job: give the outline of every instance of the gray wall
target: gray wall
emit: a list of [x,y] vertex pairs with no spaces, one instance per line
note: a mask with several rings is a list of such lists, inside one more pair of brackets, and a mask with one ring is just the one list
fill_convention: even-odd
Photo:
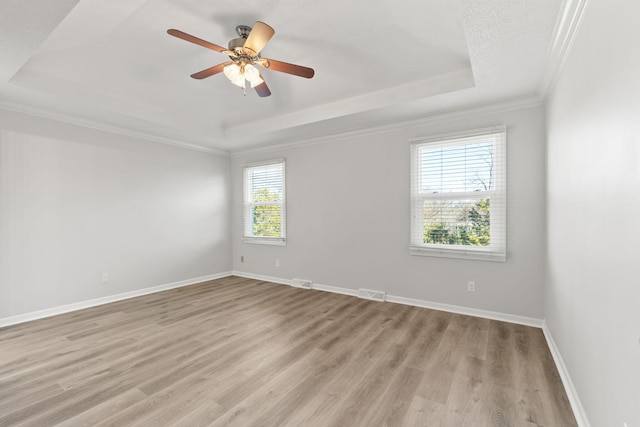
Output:
[[[365,135],[329,139],[321,143],[271,151],[247,153],[232,158],[233,232],[233,266],[236,271],[285,279],[299,278],[311,280],[315,283],[352,289],[365,288],[385,291],[392,295],[541,319],[543,314],[544,260],[544,109],[540,106],[513,111],[478,113],[457,119],[437,122],[433,120],[392,130],[377,130]],[[409,256],[409,138],[501,125],[508,125],[508,261],[503,263]],[[287,159],[287,247],[279,247],[242,243],[242,165],[247,162],[282,157]],[[468,280],[476,281],[477,292],[469,293],[466,289]],[[275,259],[280,259],[280,267],[275,266]]]
[[[17,315],[184,280],[230,271],[229,194],[229,158],[136,139],[0,110],[0,318]],[[109,272],[109,284],[100,283],[101,272]]]
[[545,314],[550,329],[592,425],[622,427],[625,421],[629,427],[640,426],[640,283],[638,276],[640,253],[640,57],[638,53],[640,4],[623,0],[591,0],[583,22],[548,106],[548,269]]

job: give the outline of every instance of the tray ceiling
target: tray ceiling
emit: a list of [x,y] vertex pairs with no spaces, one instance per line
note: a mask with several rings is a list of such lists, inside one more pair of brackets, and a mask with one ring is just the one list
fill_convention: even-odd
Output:
[[[25,109],[107,125],[203,147],[234,151],[248,147],[311,137],[432,114],[445,110],[535,95],[539,88],[562,0],[523,1],[459,0],[404,0],[299,2],[288,0],[236,1],[232,2],[183,0],[74,1],[12,0],[3,2],[0,35],[0,51],[6,60],[0,67],[0,107]],[[316,76],[310,80],[268,70],[262,70],[273,96],[261,99],[250,89],[245,96],[221,74],[197,81],[189,75],[227,60],[226,56],[166,35],[166,30],[173,27],[222,46],[235,36],[236,25],[253,25],[257,19],[270,24],[277,32],[262,52],[263,56],[315,68]]]

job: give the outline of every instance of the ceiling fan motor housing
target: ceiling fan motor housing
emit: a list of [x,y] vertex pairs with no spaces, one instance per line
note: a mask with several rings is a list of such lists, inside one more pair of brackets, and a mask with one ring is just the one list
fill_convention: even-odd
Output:
[[251,31],[252,29],[251,27],[244,25],[238,25],[236,28],[236,32],[241,38],[246,39]]
[[229,41],[228,45],[228,49],[232,51],[236,49],[237,48],[242,48],[246,40],[245,38],[241,37],[240,38],[236,38]]

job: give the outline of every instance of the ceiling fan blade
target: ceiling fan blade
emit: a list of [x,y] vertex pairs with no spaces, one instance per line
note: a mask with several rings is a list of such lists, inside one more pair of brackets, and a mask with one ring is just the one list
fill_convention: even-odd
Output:
[[271,95],[271,92],[267,85],[265,81],[263,80],[264,81],[260,84],[254,87],[259,97],[267,97]]
[[198,72],[191,75],[192,78],[197,79],[203,79],[219,73],[223,71],[225,66],[231,63],[229,62],[225,62]]
[[265,68],[272,70],[286,73],[302,77],[308,78],[312,78],[315,74],[314,70],[310,68],[288,63],[271,59],[261,58],[257,63]]
[[275,32],[273,28],[266,24],[260,21],[257,21],[251,30],[243,46],[243,47],[251,50],[257,56],[267,43],[271,39]]
[[188,34],[176,29],[170,29],[166,32],[173,36],[184,40],[201,46],[221,53],[225,52],[227,49],[215,44],[209,42]]

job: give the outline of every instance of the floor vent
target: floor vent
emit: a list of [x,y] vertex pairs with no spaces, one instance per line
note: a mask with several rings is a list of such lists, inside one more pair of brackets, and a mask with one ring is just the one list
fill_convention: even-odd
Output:
[[383,302],[385,301],[386,293],[382,291],[378,291],[365,289],[360,288],[358,291],[358,297],[360,298]]
[[312,285],[312,281],[308,280],[300,279],[293,279],[291,283],[292,286],[299,288],[307,289],[311,289]]

